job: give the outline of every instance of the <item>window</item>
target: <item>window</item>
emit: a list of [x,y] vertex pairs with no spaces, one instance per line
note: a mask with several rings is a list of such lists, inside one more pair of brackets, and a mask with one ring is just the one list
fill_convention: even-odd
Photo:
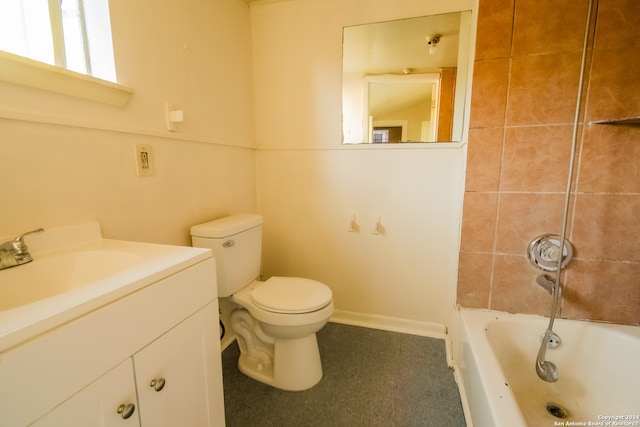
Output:
[[373,132],[373,143],[384,143],[389,142],[389,133],[388,129],[374,129]]
[[116,83],[116,77],[111,36],[108,0],[0,0],[0,49],[8,52]]
[[402,141],[402,134],[403,130],[402,126],[387,126],[381,127],[375,126],[372,132],[372,143],[394,143]]

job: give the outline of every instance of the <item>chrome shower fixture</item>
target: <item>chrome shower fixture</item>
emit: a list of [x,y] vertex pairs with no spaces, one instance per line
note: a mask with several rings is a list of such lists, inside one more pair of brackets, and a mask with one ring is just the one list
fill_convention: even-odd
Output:
[[[536,279],[536,284],[540,286],[549,292],[549,294],[553,295],[555,291],[556,287],[555,286],[555,279],[551,276],[548,274],[540,274]],[[559,290],[562,287],[558,287]]]
[[[556,272],[552,288],[552,304],[548,327],[545,333],[536,358],[535,369],[539,378],[547,382],[554,382],[558,380],[559,376],[558,370],[555,364],[545,359],[547,346],[554,333],[553,327],[559,306],[562,287],[560,280],[561,269],[567,265],[572,258],[573,250],[571,243],[566,239],[566,235],[573,174],[581,106],[582,102],[582,91],[587,61],[588,44],[593,0],[589,0],[584,34],[579,83],[571,144],[571,152],[564,203],[561,232],[560,236],[547,234],[536,237],[529,245],[528,254],[530,261],[536,266],[544,270]],[[544,275],[538,283],[545,288],[550,284]],[[554,406],[550,409],[561,409]]]
[[552,338],[555,334],[551,329],[547,329],[542,338],[540,348],[536,360],[536,372],[539,378],[547,382],[556,382],[559,378],[559,374],[556,365],[552,362],[545,360],[545,356],[548,345],[552,342]]
[[561,250],[561,245],[562,237],[552,234],[543,234],[534,238],[529,244],[527,252],[529,261],[536,267],[546,271],[557,271],[559,259],[562,251],[562,258],[561,269],[567,266],[573,255],[573,248],[571,242],[564,238],[564,244]]
[[[551,333],[548,338],[546,342],[547,348],[550,349],[555,349],[559,347],[561,345],[562,341],[561,339],[555,332],[551,331]],[[540,336],[540,342],[542,343],[548,335],[545,333]]]
[[559,375],[557,367],[554,363],[549,361],[544,360],[536,363],[536,372],[539,378],[547,382],[555,382],[559,379]]

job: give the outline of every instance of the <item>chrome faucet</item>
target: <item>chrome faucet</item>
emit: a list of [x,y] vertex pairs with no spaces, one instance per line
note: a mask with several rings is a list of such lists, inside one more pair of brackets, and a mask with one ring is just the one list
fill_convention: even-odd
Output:
[[21,234],[14,239],[0,244],[0,270],[24,264],[32,261],[32,257],[28,251],[28,248],[24,241],[24,236],[30,234],[44,231],[43,227],[38,229]]

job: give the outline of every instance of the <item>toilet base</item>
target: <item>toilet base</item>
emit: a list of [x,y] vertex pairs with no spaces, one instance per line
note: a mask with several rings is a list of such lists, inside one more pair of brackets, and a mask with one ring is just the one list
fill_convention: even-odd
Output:
[[299,391],[306,390],[316,385],[322,378],[323,374],[316,334],[314,333],[303,338],[289,339],[276,339],[274,343],[274,352],[273,363],[266,362],[250,357],[246,354],[241,353],[238,362],[238,368],[244,374],[258,381],[277,388],[288,391]]

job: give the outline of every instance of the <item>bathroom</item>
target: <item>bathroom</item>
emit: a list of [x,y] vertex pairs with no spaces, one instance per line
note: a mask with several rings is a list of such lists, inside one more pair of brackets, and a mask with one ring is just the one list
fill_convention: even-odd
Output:
[[[492,0],[432,2],[413,0],[368,2],[366,11],[359,2],[298,0],[247,4],[241,0],[194,3],[188,8],[174,2],[111,0],[110,9],[118,81],[135,91],[125,106],[120,108],[0,82],[0,158],[3,208],[0,235],[92,219],[100,221],[106,238],[188,245],[190,225],[236,212],[258,212],[265,216],[263,274],[310,277],[331,285],[337,313],[344,321],[409,332],[427,331],[432,337],[455,331],[455,305],[522,313],[548,314],[549,297],[533,284],[537,272],[523,260],[528,240],[544,232],[559,232],[561,194],[565,189],[572,108],[555,88],[543,87],[538,75],[516,75],[518,60],[530,59],[510,48],[522,24],[535,33],[524,38],[531,48],[545,49],[530,55],[535,70],[552,74],[575,63],[575,55],[565,59],[561,53],[579,46],[584,22],[577,19],[568,36],[527,24],[527,19],[555,17],[561,22],[574,13],[575,2]],[[340,149],[341,26],[459,10],[478,10],[477,39],[467,146],[437,147],[430,145],[397,149]],[[588,126],[581,155],[580,178],[570,238],[576,247],[575,279],[569,278],[562,316],[637,325],[640,321],[639,254],[638,129],[630,127]],[[637,93],[639,83],[626,76],[636,75],[640,64],[626,61],[623,70],[609,69],[597,76],[603,105],[613,104],[606,97]],[[136,177],[134,145],[152,144],[156,175]],[[607,54],[631,58],[640,38],[629,35],[607,38]],[[165,101],[184,111],[184,121],[167,133],[165,122]],[[346,233],[346,218],[355,213],[362,232]],[[634,1],[599,1],[603,5],[628,8],[638,14]],[[377,216],[386,232],[375,236],[367,230]],[[525,145],[543,138],[551,144],[547,151]],[[536,100],[509,97],[530,92],[538,94]],[[638,115],[638,96],[625,104]],[[517,113],[515,101],[526,105],[529,115]],[[523,163],[536,170],[523,175]],[[575,89],[578,75],[567,76]]]

